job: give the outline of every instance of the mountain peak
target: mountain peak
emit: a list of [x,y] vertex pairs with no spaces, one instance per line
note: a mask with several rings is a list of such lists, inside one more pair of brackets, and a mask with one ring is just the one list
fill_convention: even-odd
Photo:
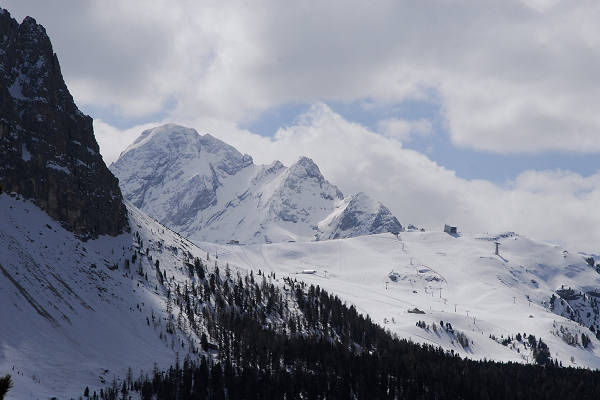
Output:
[[13,19],[10,13],[7,9],[0,7],[0,18],[11,23],[13,23],[16,25],[18,25],[17,21]]
[[154,147],[157,151],[166,150],[173,152],[185,152],[193,150],[199,151],[200,141],[200,136],[196,130],[171,123],[144,130],[141,135],[123,152],[126,153],[135,149],[143,147]]
[[295,164],[298,165],[300,165],[309,168],[317,168],[318,170],[318,167],[314,161],[310,158],[306,156],[301,156]]
[[129,229],[126,212],[117,180],[106,167],[98,151],[98,146],[93,133],[92,119],[79,111],[70,94],[62,76],[57,58],[44,28],[31,17],[26,17],[20,25],[4,10],[0,15],[0,92],[0,113],[3,117],[0,126],[0,181],[6,192],[14,192],[32,200],[49,215],[62,223],[64,227],[85,239],[107,234],[116,235]]
[[192,128],[188,128],[183,126],[172,123],[168,123],[145,130],[133,143],[142,143],[154,139],[161,139],[174,137],[179,136],[186,137],[190,139],[193,139],[200,136],[196,130]]
[[150,158],[162,154],[168,153],[171,159],[185,157],[193,159],[202,158],[202,151],[217,157],[213,162],[229,174],[233,174],[238,170],[252,164],[253,160],[249,155],[240,153],[232,146],[208,133],[201,135],[194,129],[171,123],[167,123],[144,131],[120,156],[137,152],[146,152]]
[[302,177],[315,178],[320,181],[324,181],[324,178],[320,171],[320,170],[316,163],[311,159],[305,156],[301,156],[299,160],[290,167],[290,174],[295,176]]
[[[172,124],[167,124],[146,132],[110,167],[120,179],[121,186],[127,198],[136,206],[148,212],[162,223],[194,240],[222,242],[233,240],[248,243],[322,239],[354,236],[388,231],[397,233],[402,228],[387,208],[362,192],[346,199],[337,187],[325,179],[316,163],[309,157],[301,157],[287,169],[279,160],[267,165],[254,165],[250,156],[242,154],[233,147],[210,134],[198,135],[195,130]],[[152,139],[159,139],[156,146],[150,146]],[[181,139],[184,145],[173,145]],[[342,219],[334,218],[342,213]]]
[[341,212],[321,227],[322,233],[320,239],[335,239],[361,235],[367,235],[387,232],[391,232],[395,234],[403,231],[403,227],[389,209],[380,202],[374,199],[362,192],[358,192],[345,200],[346,204]]
[[233,147],[209,134],[201,135],[194,129],[174,124],[164,124],[143,132],[138,139],[121,154],[118,160],[111,165],[111,169],[119,179],[121,187],[126,194],[126,198],[137,207],[144,209],[152,205],[152,215],[163,223],[180,227],[192,225],[197,214],[217,204],[217,191],[229,177],[253,165],[252,158],[239,152]]
[[42,25],[38,25],[36,20],[32,17],[28,16],[26,16],[23,20],[21,24],[21,28],[29,28],[29,29],[33,28],[37,31],[44,32],[45,34],[45,30]]

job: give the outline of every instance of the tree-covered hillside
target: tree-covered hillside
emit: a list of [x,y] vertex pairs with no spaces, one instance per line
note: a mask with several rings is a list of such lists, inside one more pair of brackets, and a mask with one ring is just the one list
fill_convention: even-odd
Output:
[[441,399],[595,399],[600,398],[600,372],[583,369],[563,368],[551,360],[539,358],[545,365],[526,365],[514,363],[481,362],[463,359],[451,352],[430,346],[416,344],[394,337],[333,295],[316,286],[286,278],[283,285],[273,284],[273,274],[266,277],[264,273],[232,276],[228,267],[223,275],[217,268],[208,268],[198,260],[188,268],[198,278],[196,287],[175,290],[172,301],[187,311],[187,320],[205,322],[209,337],[202,334],[201,357],[186,358],[165,371],[155,370],[136,378],[128,376],[99,393],[91,393],[90,398],[113,399],[127,398],[134,393],[142,399]]

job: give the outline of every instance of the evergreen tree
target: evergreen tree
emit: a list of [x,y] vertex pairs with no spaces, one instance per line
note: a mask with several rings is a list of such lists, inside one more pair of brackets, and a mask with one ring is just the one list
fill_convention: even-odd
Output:
[[13,387],[13,383],[11,375],[8,374],[0,378],[0,400],[4,399],[5,396],[8,391]]

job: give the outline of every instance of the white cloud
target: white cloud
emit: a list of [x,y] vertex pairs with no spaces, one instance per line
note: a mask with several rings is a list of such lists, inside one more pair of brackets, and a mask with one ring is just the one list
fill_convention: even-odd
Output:
[[232,123],[213,120],[179,121],[202,132],[209,132],[254,157],[256,163],[269,163],[278,158],[288,166],[304,154],[314,159],[327,179],[339,186],[345,194],[364,191],[386,204],[404,224],[413,223],[431,229],[440,229],[445,222],[455,224],[465,232],[495,232],[511,230],[536,238],[562,244],[574,250],[596,251],[600,238],[600,213],[596,210],[600,200],[600,173],[586,178],[568,171],[526,171],[512,181],[499,186],[483,180],[467,180],[457,177],[454,172],[441,167],[422,154],[402,147],[399,141],[374,132],[358,124],[349,122],[323,104],[317,104],[299,119],[297,124],[278,131],[273,138],[267,138],[236,128]]
[[600,66],[600,5],[597,1],[519,0],[436,2],[385,1],[375,4],[360,1],[294,2],[265,1],[257,2],[125,1],[88,2],[0,0],[19,17],[32,13],[47,27],[77,102],[115,108],[125,115],[136,116],[152,115],[173,101],[176,105],[169,117],[174,120],[207,119],[238,122],[265,110],[288,102],[349,101],[368,98],[380,103],[397,102],[407,98],[427,99],[433,93],[441,105],[453,141],[461,146],[496,152],[536,152],[550,150],[585,152],[600,152],[600,115],[596,109],[600,95],[600,87],[595,84]]
[[430,121],[426,119],[409,120],[394,118],[378,121],[378,127],[379,131],[388,137],[396,139],[402,142],[410,141],[413,136],[426,136],[432,134],[432,125]]

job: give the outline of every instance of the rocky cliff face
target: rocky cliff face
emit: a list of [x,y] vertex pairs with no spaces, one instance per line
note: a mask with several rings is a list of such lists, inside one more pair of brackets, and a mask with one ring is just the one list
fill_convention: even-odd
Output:
[[250,156],[241,154],[234,148],[208,134],[200,136],[194,129],[168,124],[145,131],[110,168],[119,179],[125,197],[138,207],[164,224],[195,241],[255,243],[333,239],[376,233],[401,231],[402,227],[388,209],[363,193],[346,198],[338,188],[324,178],[316,163],[304,156],[288,168],[277,160],[270,165],[255,165]]
[[44,28],[32,18],[26,17],[20,25],[6,10],[0,10],[0,184],[5,192],[15,192],[34,201],[51,216],[62,223],[64,227],[85,239],[105,234],[116,235],[129,229],[124,205],[117,180],[104,164],[93,133],[92,120],[78,109],[64,82],[57,57]]
[[364,193],[360,192],[346,199],[346,205],[341,207],[342,211],[320,226],[322,233],[319,239],[334,239],[351,237],[356,236],[389,232],[397,234],[403,231],[403,228],[397,219],[388,208],[381,203],[371,198]]

